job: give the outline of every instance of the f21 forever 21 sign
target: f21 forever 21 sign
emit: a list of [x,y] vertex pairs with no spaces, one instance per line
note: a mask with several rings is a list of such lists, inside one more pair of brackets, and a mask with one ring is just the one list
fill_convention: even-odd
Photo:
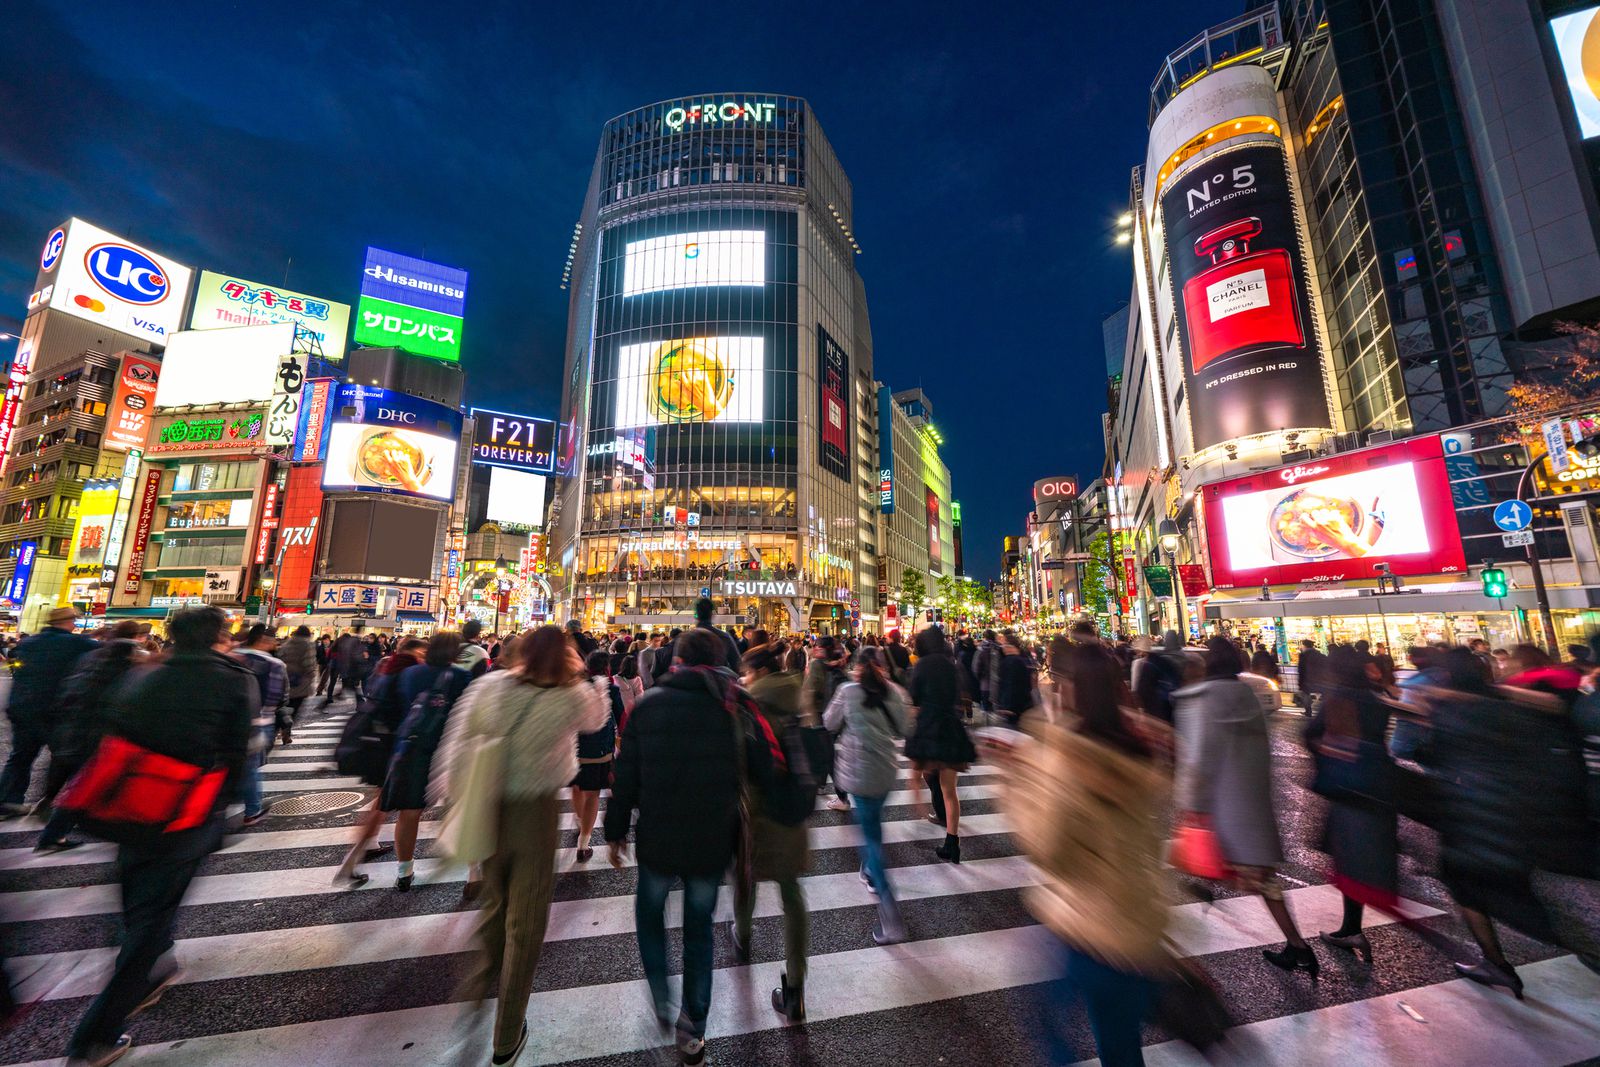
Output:
[[1169,183],[1160,200],[1184,365],[1184,381],[1195,450],[1237,438],[1274,431],[1325,428],[1331,424],[1323,377],[1322,356],[1312,315],[1305,255],[1295,217],[1286,157],[1281,145],[1255,143],[1218,153]]

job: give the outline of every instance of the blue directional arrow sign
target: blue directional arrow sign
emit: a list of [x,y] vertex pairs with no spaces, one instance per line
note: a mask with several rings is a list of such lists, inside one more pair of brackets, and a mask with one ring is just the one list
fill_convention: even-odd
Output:
[[1531,523],[1533,514],[1530,505],[1519,499],[1503,501],[1495,507],[1492,520],[1501,531],[1514,532],[1526,529]]

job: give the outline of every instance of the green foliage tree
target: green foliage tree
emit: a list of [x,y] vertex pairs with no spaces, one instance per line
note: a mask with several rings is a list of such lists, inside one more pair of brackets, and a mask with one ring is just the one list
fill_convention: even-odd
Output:
[[900,602],[903,613],[914,619],[927,601],[927,587],[923,574],[914,568],[905,567],[900,578],[901,591]]
[[1082,592],[1084,604],[1089,612],[1095,614],[1109,614],[1106,579],[1112,576],[1112,553],[1108,533],[1102,529],[1091,538],[1088,549],[1091,558],[1084,568],[1084,586]]

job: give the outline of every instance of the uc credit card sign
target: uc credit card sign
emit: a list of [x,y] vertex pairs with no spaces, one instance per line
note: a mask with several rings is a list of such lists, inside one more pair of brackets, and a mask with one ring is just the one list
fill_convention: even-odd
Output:
[[459,362],[466,288],[467,271],[371,247],[367,249],[353,339],[362,344],[401,348],[415,354]]

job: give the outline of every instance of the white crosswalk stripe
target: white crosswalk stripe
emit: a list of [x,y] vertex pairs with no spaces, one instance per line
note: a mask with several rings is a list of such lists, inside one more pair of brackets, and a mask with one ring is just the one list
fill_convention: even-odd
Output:
[[[123,1063],[167,1067],[416,1065],[487,1061],[489,1016],[456,1001],[455,980],[472,948],[477,915],[459,900],[465,871],[426,855],[441,826],[432,816],[420,824],[416,883],[407,897],[393,892],[393,853],[365,865],[373,880],[356,891],[332,886],[339,852],[350,843],[352,810],[334,816],[274,819],[228,837],[195,878],[179,917],[175,954],[184,971],[165,1000],[131,1024],[136,1046]],[[1009,1014],[1027,1020],[1040,983],[1054,976],[1053,937],[1030,920],[1019,898],[1039,877],[1008,835],[995,769],[980,765],[961,777],[963,864],[936,863],[931,850],[944,834],[911,807],[927,793],[906,769],[889,800],[884,828],[891,878],[912,932],[908,943],[879,948],[867,938],[876,903],[856,874],[861,834],[848,815],[820,813],[809,832],[813,869],[800,880],[813,925],[806,1006],[812,1023],[875,1028],[875,1019],[926,1010],[981,1028],[961,1006],[998,996]],[[1275,1008],[1237,1033],[1252,1062],[1312,1067],[1443,1061],[1455,1064],[1564,1063],[1600,1055],[1600,983],[1570,956],[1521,966],[1530,999],[1524,1004],[1442,974],[1410,989],[1377,985],[1368,998]],[[97,842],[60,854],[34,855],[28,819],[0,824],[0,934],[16,947],[6,965],[19,999],[33,1004],[0,1063],[57,1064],[58,1044],[104,981],[117,955],[115,847]],[[647,998],[634,947],[633,852],[617,873],[598,846],[593,859],[579,865],[574,847],[561,848],[541,978],[528,1010],[531,1041],[519,1064],[555,1065],[607,1056],[629,1058],[664,1046],[645,1009]],[[778,894],[767,884],[757,892],[756,962],[733,966],[722,931],[708,1032],[711,1063],[761,1062],[760,1042],[786,1040],[767,998],[783,970]],[[1175,902],[1169,935],[1177,951],[1206,963],[1248,956],[1262,981],[1313,988],[1267,968],[1257,950],[1282,944],[1282,936],[1259,899],[1229,896],[1212,903]],[[342,716],[308,722],[266,762],[264,786],[274,798],[359,787],[331,765]],[[1309,934],[1339,925],[1343,898],[1331,885],[1311,884],[1285,894],[1301,929]],[[1163,1042],[1146,1049],[1149,1064],[1173,1067],[1203,1063],[1186,1046]],[[923,1016],[926,1045],[898,1051],[901,1062],[933,1062],[938,1039]],[[1365,923],[1375,942],[1397,934],[1383,915],[1369,912]],[[1432,921],[1438,909],[1407,901],[1408,915]],[[680,893],[668,898],[668,927],[680,925]],[[731,895],[719,896],[718,923],[731,918]],[[390,1010],[401,984],[411,1006]],[[248,1010],[205,1011],[212,1000]],[[1400,1003],[1427,1019],[1417,1024]]]

